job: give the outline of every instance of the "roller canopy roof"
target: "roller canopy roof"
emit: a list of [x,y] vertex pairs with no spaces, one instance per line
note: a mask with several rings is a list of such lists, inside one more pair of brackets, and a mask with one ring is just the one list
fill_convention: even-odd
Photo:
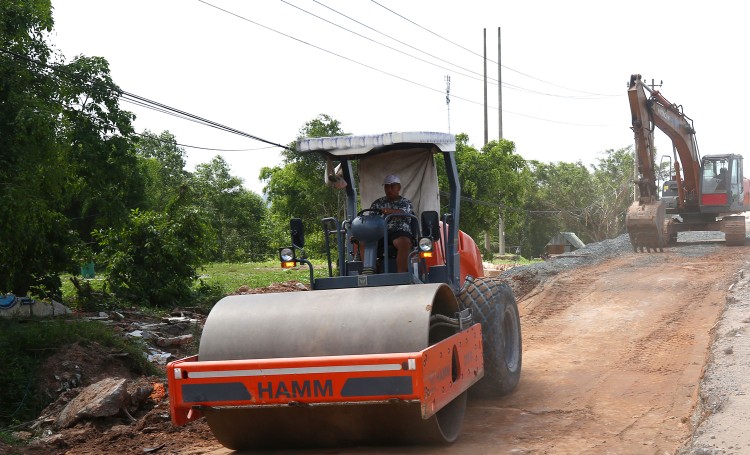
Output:
[[442,152],[455,151],[455,136],[447,133],[429,132],[392,132],[376,135],[344,136],[300,139],[297,144],[297,150],[304,153],[309,152],[326,152],[336,156],[343,156],[364,155],[372,151],[382,151],[399,148],[400,145],[407,144],[414,146],[424,145],[429,146],[435,145]]

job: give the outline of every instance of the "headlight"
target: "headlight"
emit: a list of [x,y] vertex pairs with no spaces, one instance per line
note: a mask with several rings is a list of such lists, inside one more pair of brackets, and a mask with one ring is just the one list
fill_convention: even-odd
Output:
[[290,262],[294,261],[295,257],[294,251],[290,248],[283,248],[281,249],[280,250],[279,255],[281,262]]
[[432,251],[433,247],[433,243],[431,239],[426,237],[424,238],[420,238],[419,243],[419,247],[420,251],[425,252],[427,252]]

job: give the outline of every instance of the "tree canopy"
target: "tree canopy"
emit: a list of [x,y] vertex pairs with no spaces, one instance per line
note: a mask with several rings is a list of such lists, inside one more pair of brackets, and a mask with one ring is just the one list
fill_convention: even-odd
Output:
[[97,225],[110,225],[122,222],[128,217],[128,207],[142,199],[140,176],[136,171],[136,158],[130,147],[132,114],[120,109],[118,103],[119,90],[110,78],[107,62],[101,58],[80,57],[67,64],[60,61],[45,41],[45,33],[51,31],[53,24],[50,1],[35,0],[24,2],[5,2],[0,10],[0,128],[0,217],[8,228],[3,230],[0,253],[5,265],[0,269],[0,287],[22,295],[33,289],[42,294],[50,293],[54,296],[59,285],[58,274],[75,266],[69,251],[90,239],[90,230]]
[[[324,216],[335,216],[340,220],[344,220],[344,197],[341,192],[323,184],[325,162],[316,154],[303,154],[296,151],[296,142],[289,144],[289,149],[283,152],[283,166],[262,169],[260,177],[266,184],[264,191],[270,203],[272,222],[274,226],[274,242],[277,246],[287,244],[289,220],[294,217],[301,218],[307,229],[311,254],[321,250],[323,242],[320,220]],[[341,129],[340,122],[325,114],[322,114],[307,123],[300,129],[298,137],[328,137],[348,134]]]

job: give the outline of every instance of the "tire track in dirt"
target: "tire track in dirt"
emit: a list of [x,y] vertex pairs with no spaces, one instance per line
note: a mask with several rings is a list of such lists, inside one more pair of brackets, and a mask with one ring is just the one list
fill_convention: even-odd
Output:
[[[516,395],[507,398],[507,404],[535,413],[542,407],[559,409],[558,419],[544,419],[546,437],[537,444],[522,444],[520,449],[537,453],[599,453],[611,451],[622,453],[673,453],[690,433],[688,418],[696,400],[697,387],[710,341],[709,331],[720,314],[726,290],[742,254],[735,250],[729,255],[723,252],[687,263],[678,254],[651,255],[642,262],[640,255],[629,255],[565,273],[528,301],[521,302],[524,339],[528,340],[522,380],[553,378],[554,387],[521,387]],[[566,422],[565,411],[578,411],[578,422]]]

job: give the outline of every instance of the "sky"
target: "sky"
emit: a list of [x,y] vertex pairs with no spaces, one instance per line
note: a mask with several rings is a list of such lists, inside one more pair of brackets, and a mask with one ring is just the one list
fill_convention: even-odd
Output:
[[[484,37],[486,33],[488,139],[500,138],[498,79],[502,81],[502,137],[515,143],[516,153],[529,160],[594,163],[608,151],[633,145],[626,85],[632,73],[661,84],[661,93],[694,121],[700,154],[743,153],[744,144],[738,141],[747,125],[745,112],[749,103],[744,45],[750,42],[742,1],[661,0],[637,3],[598,0],[540,1],[428,0],[52,0],[55,27],[48,40],[69,60],[78,55],[106,57],[114,81],[124,90],[281,145],[293,142],[305,124],[323,113],[339,121],[345,133],[374,134],[397,131],[433,131],[468,134],[470,144],[478,148],[484,144]],[[136,115],[136,131],[171,132],[186,149],[188,171],[220,154],[248,189],[260,194],[264,185],[258,178],[261,167],[281,165],[280,148],[130,104],[121,104]],[[658,154],[671,154],[671,143],[663,133],[655,133]],[[450,104],[446,103],[447,75],[450,79]]]

